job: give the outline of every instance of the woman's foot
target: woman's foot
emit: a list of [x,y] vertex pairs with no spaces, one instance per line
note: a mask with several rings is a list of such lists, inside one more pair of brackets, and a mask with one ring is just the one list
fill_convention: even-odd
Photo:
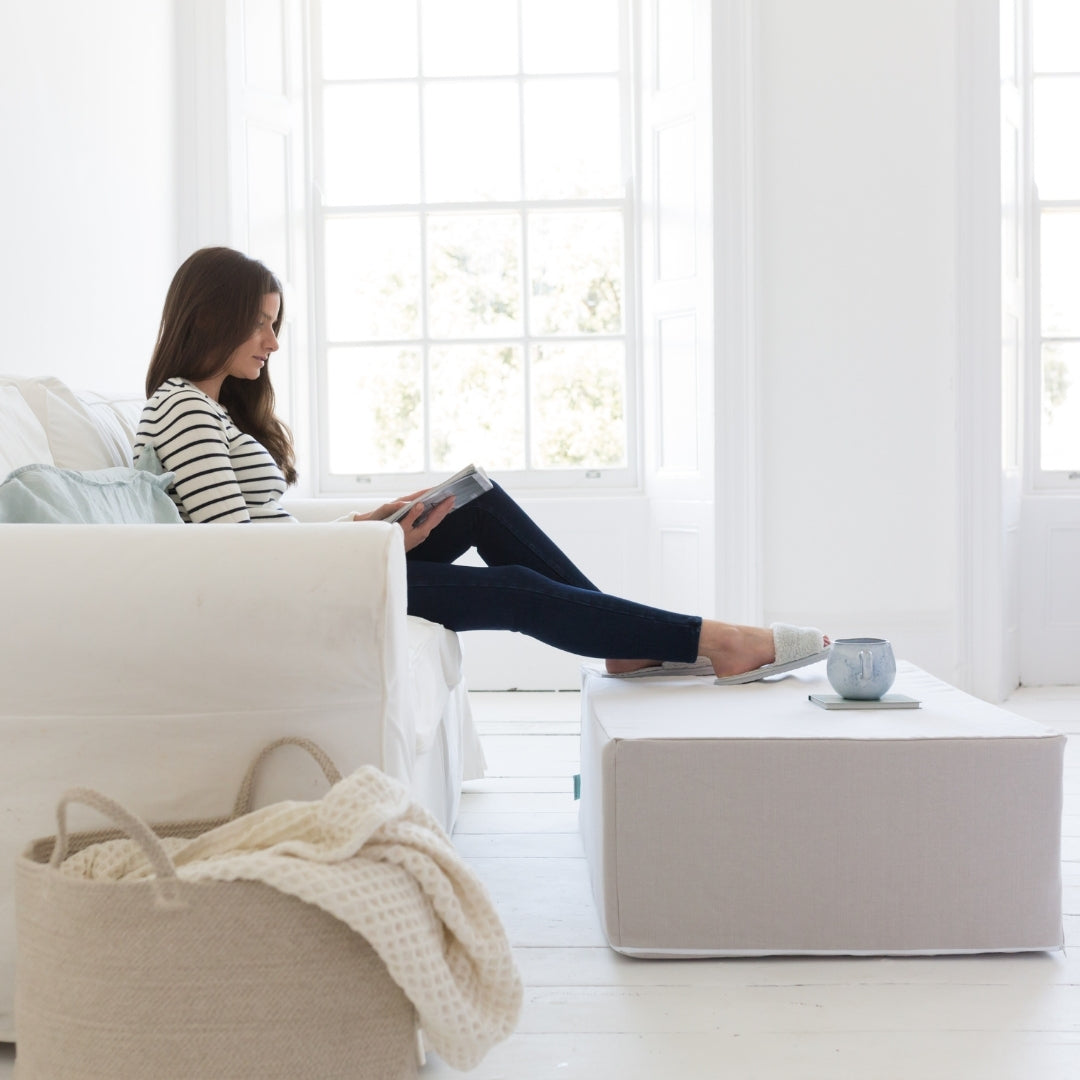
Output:
[[775,660],[775,644],[772,630],[766,628],[734,625],[704,620],[702,626],[699,651],[713,662],[714,669],[718,677],[739,674],[756,669]]
[[[703,619],[698,649],[699,655],[706,657],[712,664],[717,677],[724,677],[743,674],[775,662],[776,654],[774,634],[771,628],[741,626]],[[643,659],[621,660],[606,660],[606,668],[609,674],[621,674],[659,665],[660,661]],[[822,635],[822,649],[831,643],[827,635]]]

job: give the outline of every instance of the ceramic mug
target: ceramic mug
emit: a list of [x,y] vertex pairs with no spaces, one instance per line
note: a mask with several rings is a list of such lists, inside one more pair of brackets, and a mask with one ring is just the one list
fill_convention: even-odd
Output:
[[896,668],[893,648],[886,639],[864,637],[833,640],[828,660],[826,672],[829,681],[834,690],[844,698],[856,700],[877,700],[890,689],[895,679]]

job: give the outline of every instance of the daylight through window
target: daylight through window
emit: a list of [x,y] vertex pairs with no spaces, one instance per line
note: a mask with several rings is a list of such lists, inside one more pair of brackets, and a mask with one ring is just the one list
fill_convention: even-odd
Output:
[[1039,233],[1038,289],[1042,384],[1040,466],[1043,471],[1080,471],[1080,142],[1076,137],[1076,118],[1080,113],[1080,5],[1074,0],[1031,0],[1033,149],[1036,221]]
[[498,470],[551,477],[624,470],[629,466],[628,326],[632,325],[633,284],[627,269],[633,247],[626,33],[622,0],[421,0],[388,4],[381,0],[323,0],[312,5],[314,169],[318,196],[316,282],[322,310],[318,346],[324,487],[343,489],[382,475],[451,473],[470,461]]

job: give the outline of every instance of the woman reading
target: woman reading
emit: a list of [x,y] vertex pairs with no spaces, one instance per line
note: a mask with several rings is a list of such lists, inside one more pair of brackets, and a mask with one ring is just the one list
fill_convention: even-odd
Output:
[[[518,631],[577,655],[605,658],[608,674],[623,677],[659,674],[715,674],[720,682],[750,682],[823,659],[830,642],[819,630],[778,624],[765,628],[736,625],[638,604],[600,591],[497,483],[491,489],[452,513],[452,497],[425,516],[422,502],[399,518],[406,549],[408,612],[458,631],[482,629]],[[185,522],[249,522],[259,525],[296,523],[280,500],[297,475],[290,432],[276,416],[269,366],[284,315],[282,285],[263,264],[227,247],[197,250],[181,265],[169,288],[146,383],[148,401],[142,414],[134,450],[135,461],[152,450],[164,469],[175,474],[171,494]],[[352,521],[386,520],[420,492],[349,517]],[[469,567],[454,561],[473,547],[486,565]]]

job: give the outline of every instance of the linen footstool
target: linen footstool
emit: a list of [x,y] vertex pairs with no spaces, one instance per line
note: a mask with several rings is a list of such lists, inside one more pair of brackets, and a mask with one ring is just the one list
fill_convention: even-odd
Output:
[[1052,950],[1062,947],[1060,848],[1064,735],[959,691],[903,661],[893,691],[922,700],[921,709],[826,711],[807,700],[810,693],[830,693],[823,662],[775,680],[739,686],[716,686],[709,677],[606,678],[590,668],[583,669],[580,822],[593,889],[607,940],[618,952],[645,957],[795,954],[922,954]]

